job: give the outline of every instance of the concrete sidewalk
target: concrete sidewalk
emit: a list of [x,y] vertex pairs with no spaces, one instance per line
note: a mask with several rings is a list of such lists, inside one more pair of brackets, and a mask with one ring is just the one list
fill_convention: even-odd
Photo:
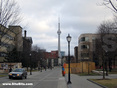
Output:
[[62,76],[62,72],[61,69],[59,74],[61,75],[59,75],[58,86],[57,88],[68,88],[67,85],[65,78],[65,76]]
[[[71,74],[71,82],[73,83],[69,84],[68,83],[68,88],[103,88],[87,80],[88,79],[87,76],[80,76],[73,74]],[[68,75],[66,75],[66,80],[67,82]]]
[[67,84],[65,80],[65,77],[60,77],[58,83],[58,88],[67,88]]
[[[102,87],[98,85],[87,80],[88,79],[102,79],[102,76],[80,76],[75,74],[71,74],[71,81],[72,83],[67,85],[68,87],[69,88],[105,88],[107,87]],[[117,78],[117,74],[109,74],[110,75],[105,77],[107,78]],[[68,76],[66,73],[65,80],[66,78],[66,82],[67,84]]]

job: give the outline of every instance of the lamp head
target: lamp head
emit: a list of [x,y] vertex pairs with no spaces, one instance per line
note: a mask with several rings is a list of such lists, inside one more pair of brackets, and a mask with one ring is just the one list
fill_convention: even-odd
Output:
[[31,54],[30,55],[31,57]]
[[71,41],[71,37],[69,33],[68,36],[66,38],[69,43]]

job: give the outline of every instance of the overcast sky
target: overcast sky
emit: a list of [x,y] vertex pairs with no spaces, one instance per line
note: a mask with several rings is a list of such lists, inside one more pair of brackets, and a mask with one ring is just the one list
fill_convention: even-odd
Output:
[[68,44],[66,38],[69,32],[72,38],[71,45],[71,53],[73,56],[74,52],[74,47],[77,46],[78,46],[78,38],[80,34],[85,33],[96,33],[97,29],[97,28],[101,22],[102,22],[105,20],[112,19],[113,17],[113,13],[111,10],[104,6],[100,6],[103,0],[17,0],[17,1],[20,6],[22,15],[23,15],[24,19],[23,18],[23,23],[24,24],[20,25],[26,28],[23,30],[27,30],[27,36],[31,36],[33,39],[33,44],[45,49],[50,52],[52,50],[57,50],[58,48],[58,37],[57,33],[58,27],[58,17],[60,17],[60,23],[61,27],[60,28],[62,33],[61,34],[61,51],[65,51],[67,56],[67,48]]

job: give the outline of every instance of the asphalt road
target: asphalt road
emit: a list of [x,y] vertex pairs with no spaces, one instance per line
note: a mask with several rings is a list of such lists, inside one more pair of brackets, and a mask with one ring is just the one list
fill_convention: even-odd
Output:
[[[61,68],[59,67],[58,69],[58,67],[53,69],[52,70],[48,69],[45,71],[43,70],[42,72],[38,71],[40,72],[32,72],[32,75],[31,75],[28,73],[27,79],[22,79],[24,80],[18,79],[9,79],[8,77],[4,77],[0,78],[0,88],[58,88],[59,81],[61,73]],[[7,82],[7,86],[6,84]]]

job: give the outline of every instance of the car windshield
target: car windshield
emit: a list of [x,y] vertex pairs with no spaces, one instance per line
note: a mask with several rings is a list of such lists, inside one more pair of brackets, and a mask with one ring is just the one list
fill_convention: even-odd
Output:
[[13,72],[23,72],[23,70],[21,69],[17,69],[13,70]]

